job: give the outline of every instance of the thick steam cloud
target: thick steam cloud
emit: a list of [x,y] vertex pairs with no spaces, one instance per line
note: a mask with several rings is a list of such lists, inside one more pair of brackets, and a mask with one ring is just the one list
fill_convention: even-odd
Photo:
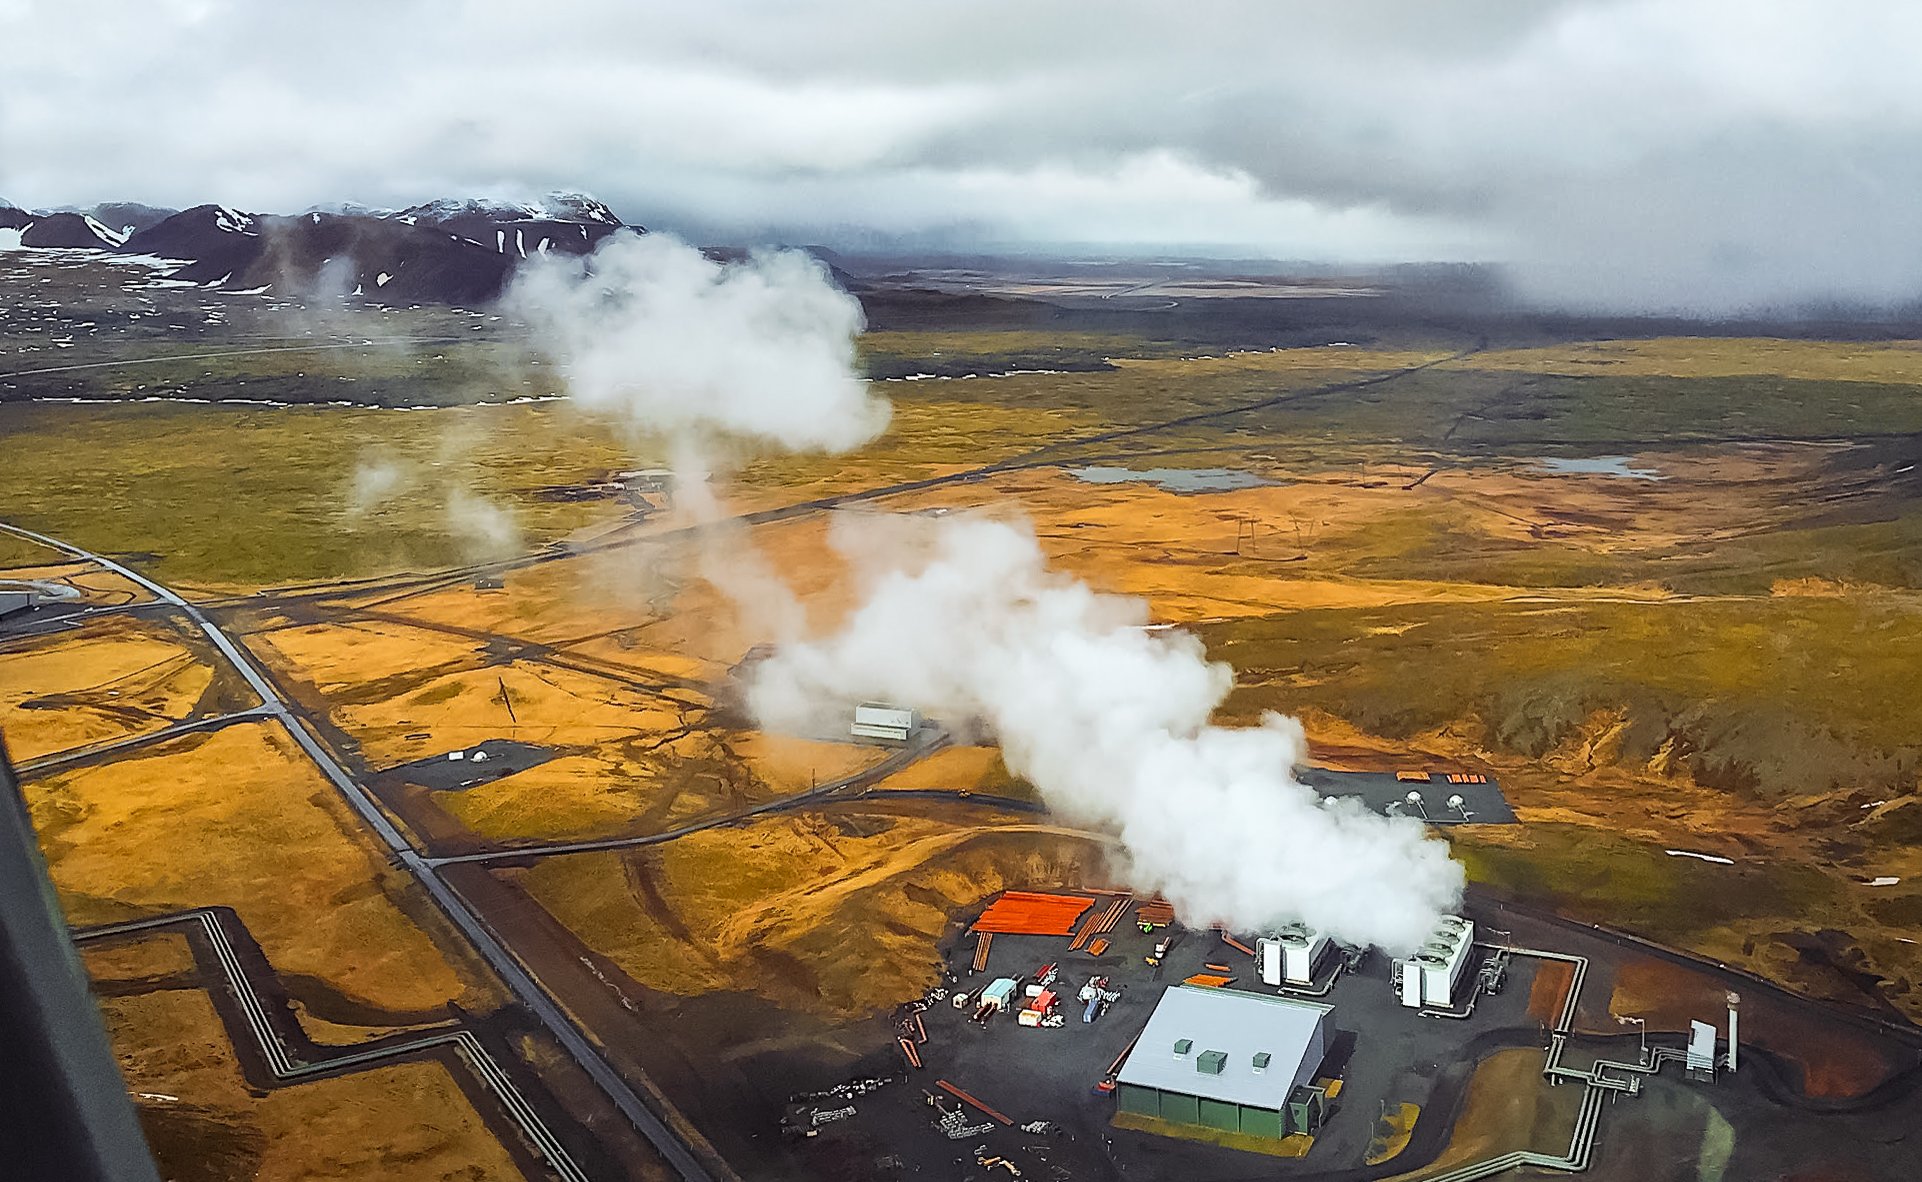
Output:
[[872,440],[885,429],[891,409],[854,372],[854,341],[863,324],[860,303],[835,285],[820,262],[799,251],[760,252],[739,263],[718,263],[669,235],[612,236],[585,259],[552,255],[528,261],[507,293],[506,305],[525,320],[559,363],[571,391],[583,409],[617,418],[638,433],[663,437],[701,451],[718,438],[731,437],[792,451],[846,451]]
[[1324,802],[1291,775],[1305,750],[1299,724],[1272,713],[1256,728],[1210,726],[1233,676],[1186,634],[1148,634],[1145,605],[1050,571],[1030,529],[987,517],[906,518],[840,513],[831,538],[866,587],[862,604],[835,634],[808,640],[804,605],[704,489],[709,457],[717,445],[845,452],[884,430],[890,409],[853,370],[861,309],[812,257],[788,251],[720,264],[679,242],[655,235],[611,237],[586,259],[531,259],[508,299],[562,370],[578,406],[623,421],[636,436],[667,441],[675,459],[678,507],[709,524],[698,535],[702,572],[735,602],[749,628],[781,645],[755,670],[748,703],[765,727],[816,732],[842,728],[852,701],[882,697],[993,732],[1011,769],[1031,781],[1059,815],[1118,835],[1130,883],[1166,894],[1189,922],[1219,921],[1247,931],[1300,919],[1347,941],[1411,952],[1459,897],[1463,872],[1418,821],[1380,817],[1351,802]]
[[1351,943],[1411,952],[1460,897],[1464,873],[1419,821],[1375,815],[1349,800],[1324,801],[1292,776],[1306,749],[1300,724],[1272,712],[1251,729],[1214,726],[1207,722],[1232,685],[1230,667],[1208,661],[1198,640],[1183,633],[1146,633],[1146,606],[1140,600],[1097,593],[1078,580],[1052,571],[1026,526],[977,516],[885,520],[842,513],[831,537],[865,584],[865,599],[837,633],[784,647],[759,665],[749,691],[750,706],[769,727],[818,727],[844,716],[847,702],[873,696],[985,724],[1000,742],[1008,768],[1035,784],[1055,811],[1076,822],[1114,830],[1125,847],[1124,873],[1135,888],[1163,891],[1187,921],[1255,931],[1298,919]]

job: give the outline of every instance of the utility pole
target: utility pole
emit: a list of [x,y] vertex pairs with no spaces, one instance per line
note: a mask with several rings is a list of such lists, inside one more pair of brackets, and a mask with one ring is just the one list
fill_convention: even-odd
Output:
[[1738,1065],[1739,1028],[1738,1023],[1740,998],[1738,993],[1731,991],[1727,993],[1728,1017],[1728,1038],[1729,1044],[1728,1067],[1731,1072],[1737,1071]]

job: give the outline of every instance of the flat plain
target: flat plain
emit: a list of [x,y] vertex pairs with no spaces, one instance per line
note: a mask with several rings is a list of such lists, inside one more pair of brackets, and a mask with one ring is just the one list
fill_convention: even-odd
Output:
[[[930,326],[881,321],[862,349],[896,411],[886,436],[850,456],[731,457],[728,529],[792,584],[810,624],[830,627],[851,605],[824,523],[829,512],[1021,513],[1056,566],[1194,633],[1235,672],[1223,722],[1279,710],[1303,719],[1317,760],[1359,769],[1462,768],[1494,772],[1523,824],[1451,829],[1456,852],[1485,890],[1756,972],[1801,994],[1868,1012],[1922,1019],[1922,744],[1913,689],[1922,646],[1922,342],[1765,335],[1637,335],[1618,326],[1346,325],[1314,342],[1238,322],[1220,332],[1064,313],[1056,331],[979,317]],[[554,383],[511,323],[447,310],[304,310],[251,297],[143,286],[135,269],[0,255],[1,286],[37,294],[3,329],[44,374],[0,374],[0,499],[7,521],[124,560],[197,601],[256,657],[326,743],[431,856],[468,857],[466,892],[626,1067],[647,1075],[743,1173],[797,1169],[765,1136],[787,1091],[846,1072],[891,1042],[880,1016],[939,980],[943,945],[968,909],[1002,887],[1101,885],[1108,842],[1048,816],[990,746],[963,741],[900,765],[841,736],[768,736],[741,715],[735,669],[765,637],[702,577],[701,546],[663,497],[624,479],[664,453],[548,396]],[[147,742],[157,730],[253,706],[225,666],[168,613],[125,610],[133,592],[10,536],[0,578],[90,580],[86,609],[66,626],[0,637],[0,728],[23,763],[132,740],[124,755],[33,774],[27,790],[69,918],[79,926],[208,905],[232,907],[315,1020],[365,1032],[499,1010],[505,995],[273,724],[255,720]],[[168,1059],[216,1039],[203,998],[128,990],[108,1010],[122,1059],[219,1118],[173,1125],[182,1137],[231,1138],[270,1164],[299,1104],[236,1089],[214,1057]],[[452,1178],[505,1171],[441,1066],[326,1081],[331,1112]],[[1567,1114],[1490,1113],[1501,1069],[1470,1091],[1459,1157],[1563,1125]],[[419,766],[493,742],[524,745],[529,761],[451,788],[421,781]],[[269,330],[282,350],[375,335],[380,346],[191,358]],[[510,537],[478,536],[453,505],[482,498],[515,524]],[[262,1177],[347,1177],[363,1162],[260,1166]],[[1615,986],[1645,1009],[1667,990],[1648,975]],[[168,980],[160,966],[99,968],[103,979]],[[527,848],[610,839],[622,846],[516,855]]]

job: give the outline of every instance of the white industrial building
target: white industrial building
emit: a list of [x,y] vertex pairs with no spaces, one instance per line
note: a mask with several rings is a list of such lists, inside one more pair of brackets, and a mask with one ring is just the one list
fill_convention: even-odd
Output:
[[1116,1078],[1120,1112],[1173,1124],[1272,1138],[1317,1130],[1327,1098],[1313,1083],[1334,1037],[1331,1006],[1222,988],[1179,985],[1165,991]]
[[1279,929],[1274,936],[1257,940],[1257,956],[1262,982],[1272,986],[1305,986],[1311,983],[1333,950],[1332,941],[1326,934],[1302,924],[1291,924]]
[[852,737],[907,742],[919,727],[919,718],[914,710],[878,703],[862,703],[856,707],[850,731]]
[[1394,982],[1401,1004],[1413,1008],[1455,1006],[1459,983],[1473,958],[1474,928],[1472,921],[1456,916],[1445,916],[1414,956],[1395,962]]

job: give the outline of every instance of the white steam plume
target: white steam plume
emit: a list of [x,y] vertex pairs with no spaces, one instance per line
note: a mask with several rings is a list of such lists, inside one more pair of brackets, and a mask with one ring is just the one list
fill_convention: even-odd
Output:
[[351,478],[348,496],[348,512],[355,517],[365,516],[392,498],[412,482],[411,474],[393,461],[381,459],[364,459],[356,468]]
[[[449,481],[417,462],[385,457],[368,457],[358,464],[348,483],[346,508],[349,520],[359,521],[412,498],[429,504],[439,499],[445,529],[469,559],[489,561],[512,556],[523,548],[523,535],[511,508],[460,483]],[[441,463],[465,457],[465,443],[456,435],[443,440]]]
[[1026,527],[969,515],[933,520],[838,514],[831,537],[867,585],[864,603],[835,635],[806,641],[803,607],[741,528],[727,524],[706,483],[711,449],[731,443],[788,450],[847,451],[879,436],[890,410],[854,372],[860,309],[815,260],[797,253],[758,254],[745,263],[720,264],[665,236],[613,236],[585,258],[530,259],[506,298],[561,368],[578,405],[667,443],[677,475],[677,510],[713,525],[702,534],[702,572],[737,604],[751,629],[783,644],[755,672],[748,700],[763,726],[811,731],[843,722],[850,701],[879,696],[989,727],[1012,769],[1031,781],[1059,814],[1119,835],[1133,886],[1165,892],[1186,919],[1254,930],[1301,919],[1345,940],[1411,952],[1460,896],[1463,872],[1418,821],[1380,817],[1349,801],[1324,802],[1292,777],[1305,744],[1299,724],[1271,713],[1258,728],[1221,728],[1207,722],[1233,683],[1228,666],[1209,662],[1192,636],[1145,634],[1146,606],[1052,572]]
[[527,321],[544,349],[557,359],[576,401],[585,409],[617,417],[638,433],[666,437],[680,454],[727,437],[791,450],[848,451],[877,437],[887,425],[891,408],[854,373],[854,341],[863,324],[860,303],[835,285],[820,262],[798,251],[759,252],[740,263],[719,263],[670,236],[617,234],[583,259],[552,254],[527,261],[505,296],[506,306]]
[[485,559],[503,558],[522,551],[522,536],[518,523],[511,511],[497,502],[463,487],[455,486],[448,490],[445,508],[445,520],[450,533],[464,545],[469,553]]
[[1418,821],[1373,814],[1351,800],[1324,800],[1292,776],[1306,749],[1299,723],[1270,712],[1257,728],[1226,728],[1207,723],[1233,683],[1229,666],[1208,662],[1200,642],[1184,633],[1145,633],[1146,608],[1138,599],[1096,593],[1076,579],[1050,571],[1030,529],[974,515],[884,523],[866,515],[840,514],[830,536],[867,586],[864,601],[834,636],[781,647],[755,671],[748,702],[766,726],[817,726],[855,699],[878,697],[985,722],[999,740],[1009,769],[1031,781],[1060,815],[1117,832],[1125,848],[1125,874],[1135,888],[1163,891],[1188,923],[1219,922],[1244,932],[1298,919],[1352,943],[1411,953],[1461,896],[1463,870]]

